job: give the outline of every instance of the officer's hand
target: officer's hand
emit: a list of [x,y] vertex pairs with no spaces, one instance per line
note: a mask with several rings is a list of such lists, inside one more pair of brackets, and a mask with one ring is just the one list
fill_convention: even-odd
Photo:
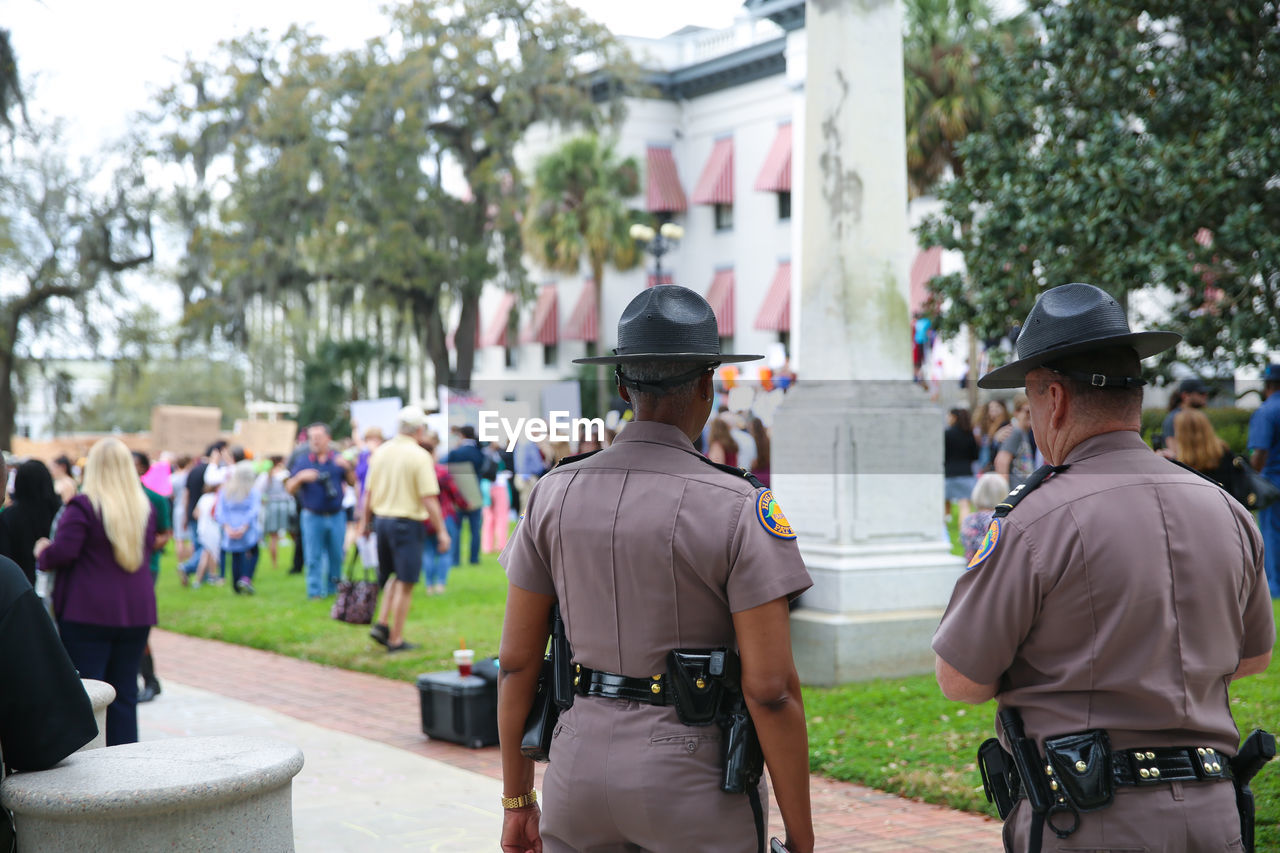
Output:
[[525,808],[504,810],[501,846],[504,853],[541,853],[543,848],[539,831],[540,807],[536,803]]
[[440,531],[437,536],[437,551],[442,554],[446,553],[450,550],[451,544],[451,538],[447,531]]

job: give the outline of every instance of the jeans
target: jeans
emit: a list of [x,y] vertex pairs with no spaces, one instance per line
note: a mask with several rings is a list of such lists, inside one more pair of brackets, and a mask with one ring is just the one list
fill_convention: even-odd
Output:
[[327,515],[317,513],[304,509],[301,514],[300,522],[306,574],[306,589],[309,597],[319,597],[334,594],[343,569],[343,555],[346,526],[346,513],[340,512]]
[[115,689],[116,697],[106,710],[106,745],[111,746],[138,742],[137,707],[137,684],[142,655],[147,643],[150,626],[132,627],[114,627],[59,620],[59,633],[68,655],[82,678],[104,681]]
[[259,546],[255,545],[245,551],[228,551],[224,549],[223,554],[229,554],[232,577],[232,591],[238,591],[236,585],[242,579],[252,583],[259,557]]
[[479,564],[483,524],[483,507],[468,511],[459,509],[457,519],[458,531],[452,536],[451,553],[451,565],[458,566],[461,562],[461,548],[460,535],[464,519],[467,520],[470,531],[470,564]]
[[1272,598],[1280,598],[1280,504],[1274,504],[1258,511],[1258,520],[1264,544],[1264,559],[1265,571]]
[[186,561],[180,564],[179,570],[188,575],[195,574],[198,568],[200,559],[203,549],[198,537],[192,536],[193,550],[191,557]]
[[433,533],[428,533],[422,559],[423,581],[425,586],[439,585],[443,586],[447,581],[448,574],[453,562],[453,555],[459,532],[459,520],[455,517],[447,517],[445,521],[446,529],[450,536],[453,544],[450,549],[443,553],[438,552],[438,537]]

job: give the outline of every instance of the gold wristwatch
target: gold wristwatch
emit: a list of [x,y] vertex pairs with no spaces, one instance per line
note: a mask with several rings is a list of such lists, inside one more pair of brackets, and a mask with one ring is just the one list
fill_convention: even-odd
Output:
[[501,797],[501,804],[504,809],[514,809],[523,808],[536,803],[537,799],[536,789],[516,797]]

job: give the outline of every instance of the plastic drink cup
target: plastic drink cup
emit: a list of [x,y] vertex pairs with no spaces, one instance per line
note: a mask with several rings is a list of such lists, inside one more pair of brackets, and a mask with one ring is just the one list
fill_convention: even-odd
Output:
[[459,649],[454,651],[453,656],[460,676],[468,676],[472,674],[472,667],[474,660],[474,649]]

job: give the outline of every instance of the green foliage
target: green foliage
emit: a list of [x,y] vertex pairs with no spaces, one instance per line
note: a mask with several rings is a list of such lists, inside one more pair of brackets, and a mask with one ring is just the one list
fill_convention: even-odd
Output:
[[222,410],[221,428],[230,430],[236,419],[245,417],[245,387],[243,374],[233,364],[204,357],[188,357],[181,359],[157,359],[140,366],[128,381],[122,381],[82,404],[79,410],[70,420],[69,426],[76,431],[106,432],[117,430],[124,432],[142,432],[150,429],[152,408],[157,405],[215,406]]
[[122,292],[120,274],[149,264],[154,254],[151,214],[154,202],[137,160],[132,160],[110,177],[109,188],[100,194],[90,189],[95,176],[87,163],[74,172],[62,147],[59,128],[23,124],[12,143],[0,151],[0,271],[11,283],[0,297],[0,448],[9,448],[17,404],[12,381],[20,361],[31,356],[29,342],[40,335],[47,343],[61,336],[80,345],[96,346],[105,327],[102,320],[104,296]]
[[[303,360],[302,395],[299,403],[298,418],[299,424],[326,423],[335,439],[350,436],[350,413],[348,407],[350,401],[363,398],[368,384],[370,362],[382,355],[380,347],[366,339],[337,341],[326,339],[320,343],[315,352]],[[342,377],[350,377],[350,384],[345,385],[340,381]]]
[[1206,372],[1260,359],[1255,343],[1280,347],[1280,205],[1275,204],[1275,177],[1280,171],[1280,101],[1275,96],[1280,70],[1280,8],[1273,2],[1219,4],[1174,0],[1153,5],[1132,0],[1034,0],[1029,5],[1036,31],[1014,35],[1009,49],[982,48],[984,78],[1004,108],[960,147],[966,171],[941,191],[945,212],[922,227],[924,241],[963,252],[969,276],[951,275],[932,281],[932,309],[944,334],[970,323],[983,338],[1000,334],[1024,317],[1040,290],[1075,280],[1103,286],[1124,302],[1133,290],[1156,287],[1166,296],[1169,317],[1160,323],[1186,335],[1178,356]]
[[1004,42],[1010,32],[1023,24],[1020,18],[997,23],[990,3],[985,0],[907,0],[904,11],[904,81],[908,178],[912,197],[925,194],[949,174],[962,175],[965,168],[957,147],[968,134],[983,129],[998,108],[997,96],[986,82],[977,53],[984,44]]
[[[526,203],[514,149],[534,123],[593,128],[619,117],[620,99],[597,104],[591,88],[604,74],[625,79],[629,67],[622,48],[609,33],[560,0],[418,0],[390,10],[392,34],[355,51],[331,54],[307,31],[294,28],[277,42],[254,33],[223,45],[215,62],[188,61],[181,81],[161,95],[163,135],[158,156],[184,166],[188,180],[176,189],[169,209],[187,236],[187,252],[178,279],[188,304],[186,324],[195,334],[243,343],[251,330],[245,316],[256,302],[297,301],[312,313],[323,282],[331,323],[349,315],[364,325],[372,318],[413,316],[399,331],[416,335],[434,365],[436,381],[464,388],[470,383],[480,290],[491,281],[523,294],[527,290],[518,223]],[[460,304],[456,367],[450,364],[443,319]],[[461,171],[469,190],[465,200],[445,191],[442,176],[449,165]],[[287,348],[299,355],[318,343],[306,330],[285,329]]]

